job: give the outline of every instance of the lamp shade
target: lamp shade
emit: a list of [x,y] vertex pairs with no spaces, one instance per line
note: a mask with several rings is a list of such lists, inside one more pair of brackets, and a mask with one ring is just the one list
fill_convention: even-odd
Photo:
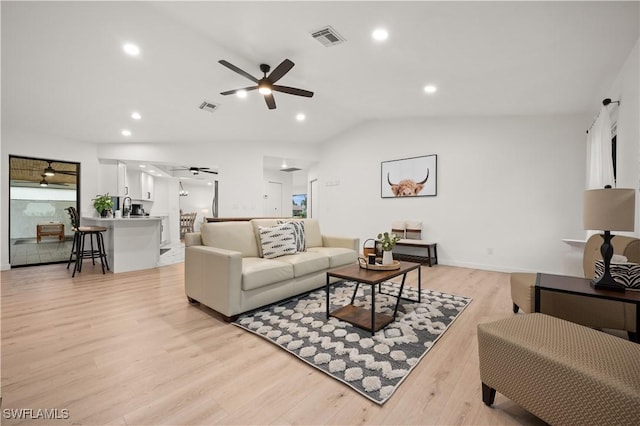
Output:
[[607,188],[603,189],[588,190],[584,192],[584,202],[583,213],[584,229],[589,230],[628,231],[634,231],[635,217],[635,190],[623,188]]

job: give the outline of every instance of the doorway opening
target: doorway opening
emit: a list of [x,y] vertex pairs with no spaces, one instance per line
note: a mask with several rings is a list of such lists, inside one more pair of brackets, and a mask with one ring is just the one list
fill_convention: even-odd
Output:
[[68,213],[64,209],[73,205],[80,212],[80,163],[56,160],[9,155],[9,261],[12,267],[29,266],[67,262],[72,249],[73,231]]

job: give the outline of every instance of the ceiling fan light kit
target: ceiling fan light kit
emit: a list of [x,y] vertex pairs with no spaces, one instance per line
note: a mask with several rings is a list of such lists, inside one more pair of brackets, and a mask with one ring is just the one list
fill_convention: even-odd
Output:
[[171,169],[171,171],[189,171],[193,176],[199,175],[200,172],[205,173],[207,173],[216,175],[219,173],[216,171],[210,170],[210,168],[208,167],[182,167],[184,168],[176,169]]
[[263,78],[258,79],[245,71],[225,60],[220,60],[219,63],[233,71],[254,82],[257,85],[221,92],[221,95],[225,95],[238,94],[257,89],[264,97],[266,103],[269,109],[276,109],[276,104],[273,95],[274,91],[298,96],[309,97],[313,97],[313,92],[302,89],[285,86],[274,85],[275,83],[291,70],[295,64],[288,59],[285,59],[267,76],[271,68],[268,64],[260,64],[260,69],[263,74]]

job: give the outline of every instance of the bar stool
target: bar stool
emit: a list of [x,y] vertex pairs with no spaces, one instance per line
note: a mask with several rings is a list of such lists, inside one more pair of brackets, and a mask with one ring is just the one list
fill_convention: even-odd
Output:
[[[72,245],[72,249],[67,266],[68,269],[75,255],[74,270],[72,276],[73,278],[76,272],[81,272],[83,260],[89,258],[92,260],[93,265],[95,265],[95,258],[100,259],[103,274],[105,274],[105,265],[107,270],[110,270],[104,245],[103,233],[109,228],[98,226],[79,226],[80,220],[77,211],[74,207],[68,207],[67,210],[71,219],[72,227],[74,233],[74,237]],[[85,238],[88,234],[90,241],[90,249],[85,249]],[[94,237],[95,235],[96,246],[94,246]]]

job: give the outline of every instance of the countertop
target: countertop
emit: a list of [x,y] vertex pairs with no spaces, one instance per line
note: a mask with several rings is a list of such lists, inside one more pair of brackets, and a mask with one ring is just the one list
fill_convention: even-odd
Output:
[[138,221],[142,220],[146,221],[155,220],[162,220],[162,217],[158,216],[138,216],[127,218],[115,218],[111,217],[111,218],[107,217],[105,218],[101,217],[83,216],[83,219],[88,219],[97,221],[114,222],[127,221],[125,222],[132,221]]

